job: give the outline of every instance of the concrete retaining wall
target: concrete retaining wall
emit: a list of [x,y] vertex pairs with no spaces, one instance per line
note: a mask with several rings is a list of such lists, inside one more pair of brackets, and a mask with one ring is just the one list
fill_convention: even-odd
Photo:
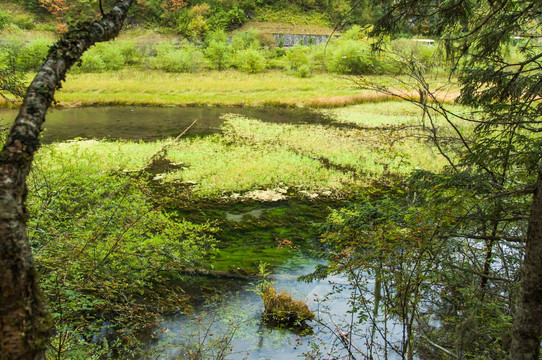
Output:
[[[329,37],[328,35],[317,35],[295,34],[273,34],[274,37],[277,44],[281,44],[281,40],[282,38],[282,43],[284,47],[291,47],[296,45],[301,42],[306,45],[311,44],[319,44],[327,42]],[[334,35],[334,38],[338,38],[340,35]]]

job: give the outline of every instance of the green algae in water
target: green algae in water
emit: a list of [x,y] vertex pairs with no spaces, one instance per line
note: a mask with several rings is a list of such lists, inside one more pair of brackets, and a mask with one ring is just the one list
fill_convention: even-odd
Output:
[[317,238],[320,231],[315,224],[322,223],[329,212],[329,208],[338,204],[333,201],[317,201],[287,200],[273,203],[247,202],[206,204],[205,208],[191,209],[177,210],[178,215],[193,222],[214,221],[220,230],[216,235],[218,240],[219,254],[211,263],[211,268],[220,271],[229,271],[247,275],[256,274],[260,263],[265,261],[272,269],[294,258],[301,259],[306,256],[306,251],[318,243]]

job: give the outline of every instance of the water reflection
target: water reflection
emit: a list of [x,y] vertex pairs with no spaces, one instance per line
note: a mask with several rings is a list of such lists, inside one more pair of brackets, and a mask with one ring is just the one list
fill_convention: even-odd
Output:
[[[332,343],[332,334],[323,327],[315,323],[315,335],[303,337],[286,330],[265,328],[259,318],[263,308],[261,297],[252,290],[256,287],[247,283],[243,290],[227,292],[221,300],[188,315],[174,315],[162,323],[161,336],[158,341],[162,359],[184,358],[189,348],[193,351],[204,338],[212,345],[212,340],[234,335],[227,347],[227,359],[245,359],[249,360],[270,359],[293,360],[309,350],[311,342],[320,343],[319,337],[328,344]],[[333,290],[333,285],[339,284],[346,285],[345,279],[334,277],[310,283],[297,282],[297,276],[312,272],[316,265],[316,261],[304,259],[293,259],[274,271],[273,280],[278,292],[285,291],[292,295],[295,299],[305,301],[313,311],[323,310],[323,304],[333,310],[334,322],[340,323],[348,318],[348,293],[329,295]],[[216,353],[207,354],[207,356],[216,357]],[[328,296],[327,302],[321,302]]]
[[[189,126],[194,120],[198,120],[187,135],[203,135],[217,132],[222,124],[221,116],[228,113],[234,113],[267,122],[282,123],[319,123],[326,124],[331,122],[328,118],[315,112],[304,109],[272,108],[201,107],[170,107],[166,108],[134,107],[96,107],[50,110],[47,115],[43,137],[43,142],[63,141],[79,137],[84,138],[100,138],[152,141],[158,139],[176,136]],[[0,110],[0,118],[5,123],[11,123],[17,114],[17,110]]]

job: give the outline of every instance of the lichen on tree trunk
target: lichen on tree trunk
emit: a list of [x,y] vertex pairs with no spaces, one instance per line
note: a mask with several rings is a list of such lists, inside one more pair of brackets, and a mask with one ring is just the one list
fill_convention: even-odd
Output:
[[46,60],[29,87],[19,113],[0,153],[0,358],[4,360],[21,359],[43,359],[45,351],[51,331],[51,322],[39,292],[37,275],[35,270],[26,228],[28,213],[25,204],[27,193],[26,180],[31,168],[33,158],[40,145],[40,135],[47,110],[53,102],[56,89],[60,88],[67,72],[81,57],[85,51],[97,42],[110,40],[119,34],[133,0],[118,0],[109,13],[99,20],[81,24],[68,32],[51,48]]

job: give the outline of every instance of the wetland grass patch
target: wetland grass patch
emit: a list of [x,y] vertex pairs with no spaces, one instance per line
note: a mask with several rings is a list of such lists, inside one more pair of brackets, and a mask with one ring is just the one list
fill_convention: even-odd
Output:
[[296,154],[318,161],[322,166],[331,169],[341,170],[361,182],[367,181],[371,177],[405,174],[415,169],[437,170],[443,166],[444,162],[425,141],[421,141],[412,134],[410,129],[394,130],[388,122],[386,127],[375,129],[352,128],[329,125],[325,126],[308,124],[298,125],[287,124],[283,125],[264,123],[256,120],[239,117],[230,117],[224,126],[224,137],[233,142],[249,144],[256,146],[274,146],[280,149],[287,149]]
[[[328,125],[314,124],[273,124],[236,115],[228,115],[220,133],[203,137],[184,138],[168,148],[167,159],[173,163],[182,165],[164,172],[159,178],[166,183],[184,183],[179,192],[189,189],[188,193],[197,198],[216,197],[260,189],[292,188],[318,193],[329,192],[339,192],[347,186],[368,184],[376,177],[401,176],[415,169],[435,171],[444,166],[444,159],[409,127],[400,126],[419,123],[419,114],[414,107],[404,103],[391,102],[382,107],[377,104],[367,104],[327,111],[337,122]],[[141,170],[147,166],[153,154],[160,150],[169,140],[150,142],[84,140],[53,144],[45,147],[39,152],[38,163],[44,168],[54,168],[64,162],[83,161],[85,171],[92,172]]]
[[57,99],[62,106],[84,106],[122,104],[128,105],[165,106],[223,105],[230,106],[258,106],[267,105],[292,106],[307,105],[314,99],[326,94],[333,96],[352,96],[360,93],[359,89],[333,75],[325,74],[317,74],[309,79],[296,77],[280,71],[269,71],[259,74],[248,74],[233,70],[221,71],[210,71],[196,74],[186,73],[175,74],[158,71],[130,69],[119,71],[100,73],[71,74],[62,91],[57,94]]

